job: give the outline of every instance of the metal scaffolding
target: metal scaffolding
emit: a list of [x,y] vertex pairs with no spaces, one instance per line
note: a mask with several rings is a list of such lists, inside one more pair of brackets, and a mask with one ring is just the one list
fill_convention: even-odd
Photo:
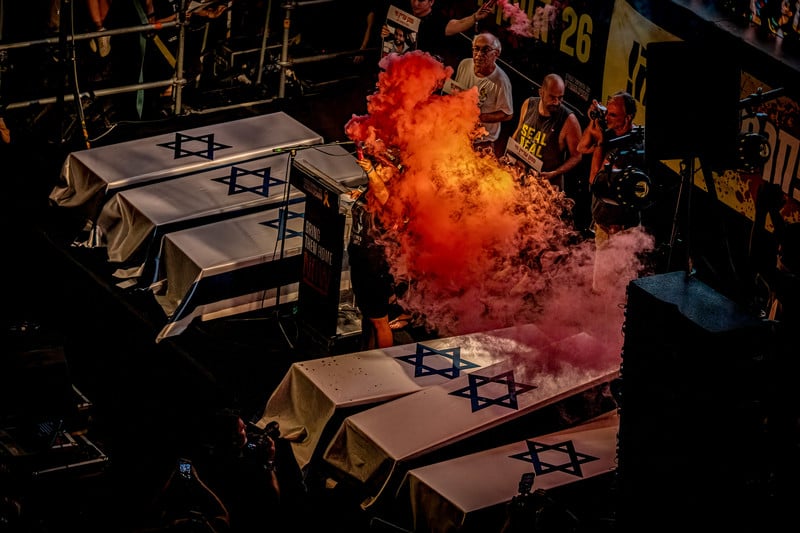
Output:
[[[176,21],[151,23],[84,33],[73,33],[67,30],[72,27],[71,15],[72,0],[61,0],[61,22],[58,36],[18,42],[4,42],[0,32],[0,57],[12,50],[40,46],[57,46],[61,59],[72,67],[69,77],[69,83],[65,83],[62,91],[52,95],[4,103],[0,97],[0,117],[3,110],[18,110],[35,106],[76,102],[76,111],[88,146],[88,138],[84,117],[84,102],[100,97],[158,88],[172,87],[172,115],[177,116],[193,113],[205,113],[269,103],[286,97],[287,76],[293,66],[297,64],[324,61],[344,56],[354,56],[369,52],[360,49],[295,58],[290,57],[291,14],[295,9],[331,2],[335,0],[286,1],[280,5],[284,12],[282,41],[280,45],[269,45],[270,19],[272,15],[272,0],[267,1],[255,86],[264,88],[263,72],[270,66],[279,70],[280,76],[276,94],[263,90],[264,98],[197,110],[186,107],[183,102],[183,92],[187,83],[184,66],[188,20],[187,13],[189,1],[185,0]],[[77,59],[75,43],[108,36],[143,33],[157,34],[171,28],[178,28],[178,43],[173,76],[165,79],[108,87],[86,91],[81,90],[76,64]],[[268,58],[267,50],[280,48],[280,59]],[[0,30],[3,16],[3,0],[0,0]]]

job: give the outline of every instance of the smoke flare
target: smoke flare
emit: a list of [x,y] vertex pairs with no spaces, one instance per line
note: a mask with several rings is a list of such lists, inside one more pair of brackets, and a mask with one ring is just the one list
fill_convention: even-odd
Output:
[[644,269],[639,255],[653,248],[653,238],[638,227],[616,236],[603,252],[604,269],[597,274],[595,244],[580,237],[569,220],[572,201],[544,180],[521,185],[508,168],[491,153],[474,151],[472,141],[479,127],[476,88],[448,95],[438,91],[454,71],[425,52],[415,51],[401,55],[391,54],[382,60],[376,91],[367,97],[367,115],[353,116],[344,127],[349,138],[365,146],[365,153],[380,156],[380,161],[396,161],[402,170],[384,165],[381,173],[391,197],[377,213],[387,230],[386,243],[394,277],[409,281],[409,288],[399,302],[441,335],[457,335],[534,322],[555,339],[583,333],[601,342],[613,357],[619,357],[626,286]]

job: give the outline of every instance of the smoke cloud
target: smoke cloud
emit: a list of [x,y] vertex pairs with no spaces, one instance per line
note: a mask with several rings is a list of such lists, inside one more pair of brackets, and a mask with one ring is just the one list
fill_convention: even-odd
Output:
[[[531,37],[535,36],[531,21],[528,18],[526,13],[520,9],[518,5],[513,3],[508,0],[498,0],[497,4],[501,7],[503,15],[503,19],[509,21],[509,25],[508,30],[515,35],[523,37]],[[541,13],[541,8],[537,8],[537,16]]]
[[[615,235],[598,255],[593,241],[584,239],[574,229],[568,215],[573,202],[546,181],[532,180],[524,185],[492,153],[473,150],[472,140],[479,131],[477,89],[446,95],[439,90],[454,71],[425,52],[415,51],[401,55],[391,54],[382,60],[376,91],[367,97],[367,114],[351,117],[344,129],[350,139],[364,146],[364,151],[382,163],[382,176],[390,195],[386,204],[373,206],[387,231],[385,244],[395,278],[409,281],[409,288],[399,301],[442,337],[533,323],[555,340],[577,335],[587,336],[597,342],[595,350],[559,350],[558,364],[585,367],[587,357],[600,363],[620,360],[626,285],[644,270],[640,255],[654,248],[653,238],[639,228]],[[538,357],[539,361],[554,361],[549,357]]]

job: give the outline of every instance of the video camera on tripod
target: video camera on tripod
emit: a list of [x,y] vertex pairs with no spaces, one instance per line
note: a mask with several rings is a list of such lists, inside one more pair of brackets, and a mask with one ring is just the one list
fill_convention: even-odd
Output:
[[645,161],[644,140],[644,128],[640,126],[634,126],[629,133],[613,138],[607,139],[603,142],[611,151],[605,166],[599,170],[591,187],[592,192],[602,201],[608,204],[643,209],[647,208],[655,201],[654,186],[648,173],[643,169]]

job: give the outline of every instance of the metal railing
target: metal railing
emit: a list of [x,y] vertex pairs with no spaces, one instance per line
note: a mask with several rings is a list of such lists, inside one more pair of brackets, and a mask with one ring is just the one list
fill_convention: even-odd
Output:
[[[290,57],[291,14],[295,9],[320,4],[329,3],[334,0],[285,1],[280,7],[285,11],[282,40],[280,47],[280,59],[274,63],[281,71],[276,95],[229,105],[196,110],[185,107],[183,103],[183,91],[188,82],[185,78],[184,61],[186,42],[186,31],[188,24],[187,9],[188,1],[184,1],[183,6],[176,20],[162,23],[151,23],[84,33],[72,33],[66,30],[72,27],[71,14],[65,16],[63,8],[59,35],[50,37],[18,42],[0,43],[0,52],[37,46],[58,45],[61,59],[72,64],[70,84],[64,84],[62,91],[54,95],[4,103],[0,100],[0,111],[25,109],[32,106],[76,102],[76,108],[86,136],[83,114],[83,102],[94,98],[158,88],[172,87],[172,114],[176,116],[192,113],[204,113],[269,103],[286,97],[287,71],[297,64],[324,61],[344,56],[361,55],[371,50],[352,50],[295,58]],[[100,37],[141,33],[158,33],[170,28],[178,28],[178,45],[173,76],[166,79],[94,89],[90,91],[81,90],[77,71],[75,43]],[[273,1],[267,2],[255,85],[264,86],[263,74],[267,65],[267,49],[277,47],[268,45],[270,21]],[[62,5],[70,4],[72,0],[62,0]],[[0,14],[2,11],[2,0],[0,0]]]

